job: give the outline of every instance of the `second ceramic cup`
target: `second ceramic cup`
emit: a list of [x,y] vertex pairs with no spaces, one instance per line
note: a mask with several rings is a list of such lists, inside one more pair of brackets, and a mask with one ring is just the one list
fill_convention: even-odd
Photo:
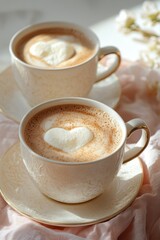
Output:
[[[113,109],[102,103],[85,98],[62,98],[46,102],[31,109],[24,117],[20,124],[19,133],[22,157],[27,170],[33,180],[40,191],[49,197],[58,201],[68,203],[81,203],[92,199],[98,196],[111,186],[111,184],[120,169],[123,162],[126,162],[137,157],[146,147],[150,138],[149,130],[143,119],[133,119],[125,123],[121,117]],[[125,151],[126,142],[129,136],[137,130],[141,130],[142,134],[132,149]]]
[[[47,100],[59,97],[78,96],[78,97],[87,96],[93,85],[97,81],[107,77],[117,70],[120,64],[120,51],[115,47],[111,46],[100,48],[99,41],[96,35],[90,29],[74,24],[62,22],[48,22],[34,25],[24,28],[14,35],[10,43],[10,50],[13,66],[13,70],[17,83],[31,107]],[[111,65],[103,72],[97,74],[98,63],[105,55],[114,54],[115,58]],[[53,58],[52,52],[55,54]]]

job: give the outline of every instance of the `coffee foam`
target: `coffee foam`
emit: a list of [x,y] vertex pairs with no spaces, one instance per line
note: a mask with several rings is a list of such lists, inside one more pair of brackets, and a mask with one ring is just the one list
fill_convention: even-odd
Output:
[[30,55],[39,59],[39,61],[42,61],[49,65],[54,66],[54,67],[63,62],[71,58],[75,54],[75,50],[72,45],[66,42],[61,41],[57,39],[55,42],[55,40],[46,42],[42,41],[39,41],[33,44],[29,50]]
[[[56,160],[70,162],[84,162],[97,160],[105,157],[115,151],[119,145],[121,141],[122,137],[122,131],[119,125],[116,120],[106,113],[93,107],[90,107],[78,105],[65,105],[61,107],[53,107],[42,111],[31,118],[26,126],[25,131],[25,137],[26,143],[30,146],[32,150],[45,157]],[[47,131],[54,128],[60,128],[65,130],[70,131],[77,128],[82,128],[89,129],[92,137],[82,146],[73,151],[64,152],[64,149],[57,148],[56,146],[52,146],[45,141],[44,137]],[[60,134],[63,140],[64,134]],[[83,136],[82,141],[83,143]]]
[[42,30],[31,34],[27,36],[22,38],[17,44],[16,48],[17,48],[16,53],[19,58],[23,61],[29,64],[40,67],[49,68],[58,68],[72,66],[76,65],[87,60],[93,53],[95,51],[91,43],[88,42],[84,37],[77,33],[72,31],[67,30],[63,31],[62,29],[57,30],[51,29],[47,30]]
[[78,127],[70,130],[66,130],[62,128],[52,128],[45,132],[44,137],[44,141],[55,148],[67,153],[71,153],[76,151],[88,143],[93,139],[93,134],[91,130],[85,127]]

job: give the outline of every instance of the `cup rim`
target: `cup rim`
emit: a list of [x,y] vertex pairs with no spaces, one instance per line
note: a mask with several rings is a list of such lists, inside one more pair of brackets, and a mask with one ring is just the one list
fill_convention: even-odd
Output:
[[[12,37],[9,44],[9,50],[11,57],[15,59],[21,64],[27,67],[32,69],[36,69],[46,71],[57,71],[68,70],[81,66],[85,64],[94,58],[97,54],[99,50],[100,46],[100,42],[96,34],[89,28],[71,22],[59,21],[46,21],[28,25],[22,28],[15,33]],[[19,58],[16,55],[13,49],[13,44],[15,44],[16,40],[19,35],[24,33],[28,30],[35,28],[40,29],[46,26],[46,25],[50,26],[50,27],[54,25],[55,26],[61,26],[73,28],[81,32],[85,33],[87,37],[91,36],[95,46],[95,50],[92,55],[91,57],[87,58],[87,60],[83,61],[84,62],[72,66],[59,68],[51,68],[41,67],[29,64],[23,61]]]
[[[28,151],[42,160],[45,161],[60,165],[65,165],[72,166],[88,164],[94,164],[98,162],[106,160],[106,158],[111,157],[121,148],[122,148],[125,142],[127,134],[127,131],[125,123],[121,116],[113,109],[106,105],[102,103],[95,100],[85,98],[77,97],[66,97],[62,98],[58,98],[47,101],[37,105],[27,112],[23,117],[20,123],[19,130],[19,135],[20,143],[27,148]],[[102,110],[102,108],[95,106],[97,104],[102,107],[107,109],[111,112],[112,112],[114,116],[120,120],[120,124],[121,126],[123,125],[122,129],[123,133],[122,140],[118,146],[112,153],[107,156],[93,161],[81,162],[68,162],[51,159],[44,157],[37,153],[28,146],[24,139],[23,132],[24,127],[25,123],[29,119],[35,114],[40,111],[44,110],[46,106],[51,107],[53,103],[57,103],[53,106],[57,106],[61,104],[79,104],[88,106],[92,106]],[[66,101],[65,102],[65,103],[62,102]]]

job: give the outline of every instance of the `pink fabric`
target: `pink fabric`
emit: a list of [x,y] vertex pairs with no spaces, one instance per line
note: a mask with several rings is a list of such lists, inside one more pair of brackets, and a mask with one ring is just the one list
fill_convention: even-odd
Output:
[[[13,240],[54,240],[68,240],[82,240],[86,239],[95,240],[113,240],[117,239],[121,240],[143,240],[148,239],[153,240],[160,239],[160,102],[157,101],[155,95],[149,91],[146,83],[148,78],[152,75],[149,71],[139,64],[127,63],[123,62],[121,69],[117,72],[122,86],[122,94],[120,102],[116,110],[118,111],[125,121],[135,117],[140,117],[145,120],[150,128],[151,134],[151,139],[148,147],[141,156],[144,168],[144,181],[139,194],[130,207],[112,219],[108,221],[94,225],[83,227],[70,228],[70,227],[65,228],[51,227],[45,226],[30,220],[17,213],[9,207],[0,196],[0,239]],[[16,142],[18,138],[17,134],[18,130],[18,125],[0,114],[0,154],[3,154],[9,146]]]

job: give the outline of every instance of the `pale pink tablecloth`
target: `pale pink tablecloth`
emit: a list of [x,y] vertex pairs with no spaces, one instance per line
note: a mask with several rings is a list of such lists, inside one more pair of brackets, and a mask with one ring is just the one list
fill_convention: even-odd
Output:
[[[144,181],[139,194],[130,207],[112,219],[108,221],[94,225],[83,227],[69,228],[47,227],[23,217],[6,204],[4,200],[0,196],[0,240],[52,240],[54,239],[59,240],[74,239],[78,240],[82,239],[103,240],[117,239],[121,240],[146,240],[144,239],[156,240],[160,239],[160,102],[156,101],[156,92],[151,93],[148,89],[146,82],[150,78],[154,79],[160,77],[153,72],[148,71],[138,63],[123,63],[121,68],[117,74],[119,77],[122,87],[122,94],[119,106],[116,109],[124,119],[126,121],[134,117],[140,117],[144,119],[149,126],[151,131],[151,139],[149,145],[145,151],[141,156],[144,167]],[[0,114],[0,154],[3,154],[9,146],[13,144],[18,138],[18,124],[17,124]]]

